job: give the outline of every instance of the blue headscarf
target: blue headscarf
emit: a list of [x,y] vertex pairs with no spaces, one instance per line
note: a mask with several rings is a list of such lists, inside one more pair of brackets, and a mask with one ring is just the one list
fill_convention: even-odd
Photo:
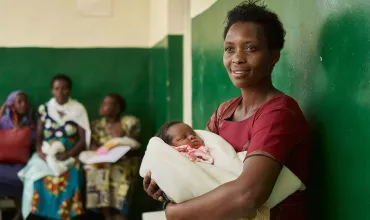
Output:
[[[3,129],[10,129],[14,127],[13,125],[13,121],[12,117],[13,113],[12,110],[16,97],[21,94],[25,94],[23,91],[19,90],[13,92],[8,96],[5,108],[5,114],[2,118],[0,115],[1,118],[0,123],[0,128]],[[32,118],[32,108],[30,104],[28,107],[28,112],[20,119],[19,120],[20,124],[24,126],[29,126],[33,123]]]

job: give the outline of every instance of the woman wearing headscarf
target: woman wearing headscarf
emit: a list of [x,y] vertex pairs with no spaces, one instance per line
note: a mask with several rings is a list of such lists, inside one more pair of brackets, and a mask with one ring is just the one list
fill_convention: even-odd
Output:
[[[30,104],[29,104],[27,95],[22,91],[13,91],[8,97],[6,101],[2,106],[0,110],[0,129],[7,129],[22,128],[29,127],[34,132],[34,126],[32,118],[32,109]],[[21,219],[21,204],[22,188],[23,186],[17,175],[18,171],[24,167],[24,164],[16,163],[0,163],[0,196],[11,197],[15,201],[17,212],[13,220]],[[5,114],[3,114],[5,110]]]

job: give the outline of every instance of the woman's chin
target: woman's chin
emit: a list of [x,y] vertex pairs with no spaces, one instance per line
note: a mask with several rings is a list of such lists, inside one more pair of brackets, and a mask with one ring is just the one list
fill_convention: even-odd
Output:
[[57,103],[61,105],[65,104],[66,102],[67,104],[68,99],[62,99],[56,98]]
[[235,82],[237,81],[232,81],[234,86],[237,88],[241,89],[246,88],[248,87],[246,82],[241,82],[239,81]]

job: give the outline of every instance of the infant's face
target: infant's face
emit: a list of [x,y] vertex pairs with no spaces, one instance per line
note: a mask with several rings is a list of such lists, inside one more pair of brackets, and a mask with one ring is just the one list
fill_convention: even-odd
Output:
[[172,145],[175,146],[189,145],[191,147],[196,149],[203,145],[204,144],[203,140],[199,137],[191,127],[184,123],[179,123],[172,126],[167,130],[167,134],[172,137]]

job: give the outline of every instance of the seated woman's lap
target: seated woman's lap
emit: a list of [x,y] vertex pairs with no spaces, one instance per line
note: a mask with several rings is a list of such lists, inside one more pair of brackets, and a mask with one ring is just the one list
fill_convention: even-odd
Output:
[[81,195],[83,184],[83,177],[81,167],[81,165],[78,161],[70,170],[59,177],[51,176],[47,176],[39,180],[34,183],[34,192],[32,200],[32,213],[43,216],[52,217],[56,215],[62,218],[72,216],[77,216],[83,214],[83,207],[81,199]]

